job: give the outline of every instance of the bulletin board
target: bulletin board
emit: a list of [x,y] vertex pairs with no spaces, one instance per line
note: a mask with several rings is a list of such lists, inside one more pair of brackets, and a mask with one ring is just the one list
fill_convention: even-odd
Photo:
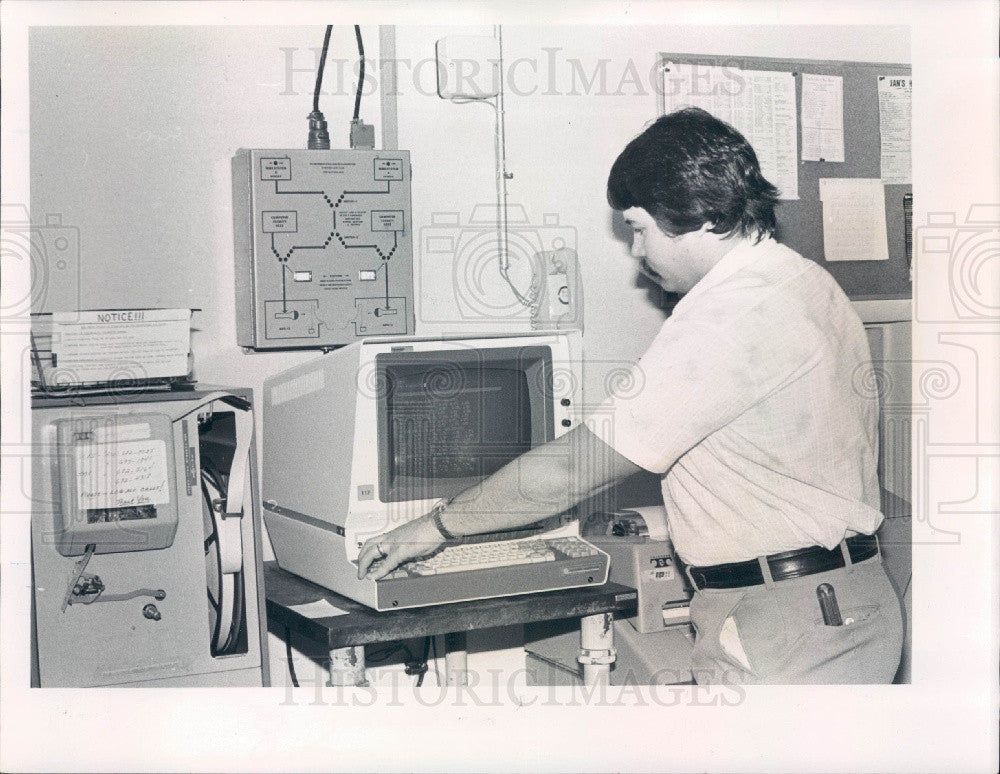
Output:
[[[824,258],[823,206],[820,199],[819,182],[820,178],[881,178],[881,150],[878,77],[911,76],[911,66],[900,64],[661,53],[658,58],[658,71],[668,63],[791,73],[795,83],[798,185],[798,199],[781,200],[776,208],[778,240],[827,269],[852,299],[898,299],[911,297],[910,256],[907,241],[910,228],[904,208],[904,197],[913,193],[911,184],[886,184],[884,188],[888,260],[828,261]],[[802,73],[839,76],[843,78],[843,110],[844,162],[802,161]],[[658,115],[664,112],[665,101],[662,89],[658,89]]]

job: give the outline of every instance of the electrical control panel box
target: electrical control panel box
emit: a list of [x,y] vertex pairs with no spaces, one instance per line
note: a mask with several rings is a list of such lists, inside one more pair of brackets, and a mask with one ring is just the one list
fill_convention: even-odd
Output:
[[414,308],[411,209],[411,173],[409,151],[363,150],[239,149],[232,161],[237,337],[240,346],[257,350],[333,347],[382,335],[406,335],[414,333]]

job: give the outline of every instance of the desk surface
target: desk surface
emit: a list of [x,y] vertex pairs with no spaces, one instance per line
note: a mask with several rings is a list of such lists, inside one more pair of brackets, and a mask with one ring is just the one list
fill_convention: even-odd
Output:
[[[268,622],[272,626],[287,626],[299,635],[323,644],[330,650],[345,647],[548,620],[574,618],[608,612],[625,617],[636,614],[637,594],[636,589],[612,583],[573,589],[382,612],[376,611],[281,569],[272,561],[264,564]],[[311,619],[289,608],[324,599],[347,614]]]

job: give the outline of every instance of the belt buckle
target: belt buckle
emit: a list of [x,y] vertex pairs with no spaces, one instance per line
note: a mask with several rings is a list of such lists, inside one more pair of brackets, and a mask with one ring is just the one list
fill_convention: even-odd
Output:
[[[877,532],[870,535],[864,535],[860,533],[852,537],[851,540],[855,537],[862,538],[870,538],[874,539],[876,547],[876,552],[874,556],[867,558],[882,558],[881,546],[879,537]],[[844,542],[847,549],[847,554],[851,561],[851,565],[855,564],[854,558],[850,556],[850,547],[846,545],[848,539],[845,538]]]
[[683,566],[687,578],[692,587],[696,591],[701,591],[702,589],[699,585],[695,580],[692,572],[691,571],[691,565],[685,563]]

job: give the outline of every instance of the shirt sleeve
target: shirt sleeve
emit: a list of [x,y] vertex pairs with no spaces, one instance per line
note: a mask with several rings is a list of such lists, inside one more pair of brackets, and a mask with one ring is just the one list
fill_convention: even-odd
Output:
[[718,301],[701,304],[695,312],[667,320],[653,343],[607,400],[586,419],[591,431],[628,460],[649,471],[662,475],[689,449],[761,401],[803,375],[823,357],[815,343],[822,339],[806,329],[814,324],[795,312],[781,295],[773,293],[740,311]]

